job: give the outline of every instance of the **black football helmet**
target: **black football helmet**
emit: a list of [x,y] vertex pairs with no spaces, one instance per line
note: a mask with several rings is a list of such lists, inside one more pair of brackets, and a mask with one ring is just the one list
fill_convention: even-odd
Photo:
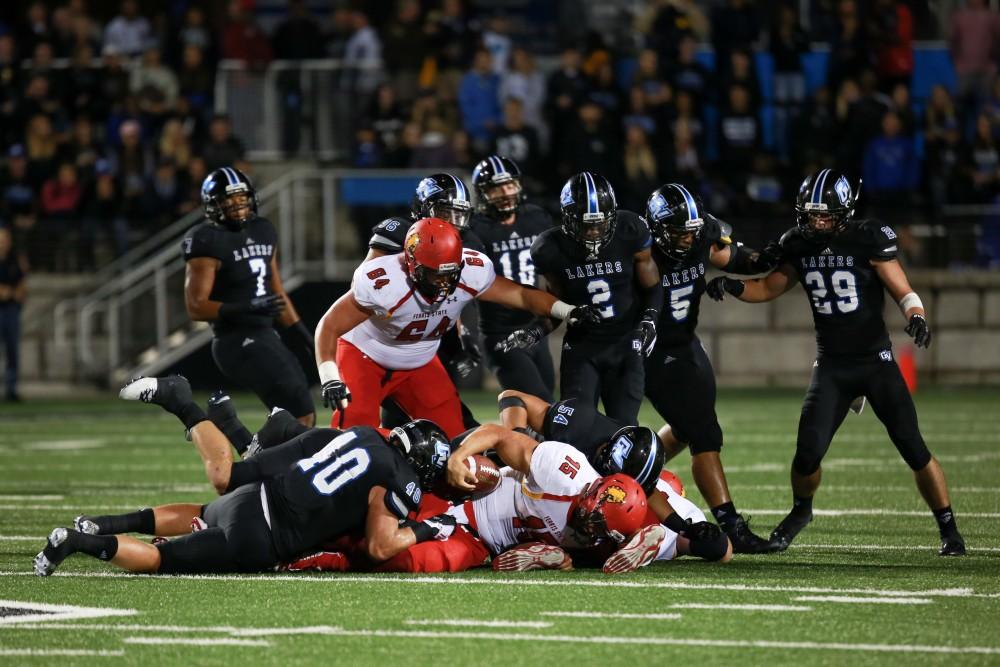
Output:
[[614,234],[617,211],[617,204],[615,194],[611,185],[603,176],[590,172],[581,172],[570,178],[563,187],[560,196],[560,204],[562,215],[562,230],[570,237],[585,247],[591,256],[596,256],[602,247],[608,243]]
[[703,210],[699,201],[685,186],[675,183],[668,183],[655,190],[647,201],[645,215],[651,234],[657,245],[667,256],[676,261],[682,261],[694,249],[703,232],[704,226]]
[[440,427],[428,420],[418,419],[392,429],[388,437],[389,444],[397,449],[417,474],[422,490],[430,490],[442,475],[451,452],[449,440]]
[[657,480],[664,464],[665,452],[663,444],[656,432],[649,428],[638,426],[627,426],[614,433],[608,442],[600,446],[594,455],[592,462],[597,472],[604,476],[622,473],[634,478],[642,487],[648,497],[655,489]]
[[206,217],[213,221],[230,229],[237,230],[256,217],[258,209],[258,199],[256,191],[250,179],[241,171],[233,167],[223,167],[214,170],[203,180],[201,191],[201,195]]
[[461,179],[449,173],[435,173],[421,180],[416,189],[411,206],[411,214],[414,220],[431,217],[444,220],[460,230],[468,228],[472,212],[472,205],[467,188]]
[[843,173],[826,168],[812,174],[803,181],[796,199],[796,224],[803,237],[812,240],[822,240],[837,234],[845,228],[853,216],[857,195],[852,188],[847,178]]
[[[521,181],[521,172],[517,164],[512,160],[504,156],[491,155],[478,163],[473,171],[473,181],[478,197],[480,209],[489,217],[499,220],[503,220],[516,213],[519,206],[524,200],[524,196]],[[512,183],[516,188],[516,193],[489,196],[490,190]]]

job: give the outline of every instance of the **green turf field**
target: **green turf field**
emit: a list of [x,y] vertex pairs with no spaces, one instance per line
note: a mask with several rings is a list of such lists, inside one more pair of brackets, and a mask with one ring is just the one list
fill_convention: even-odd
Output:
[[[593,571],[496,576],[490,570],[438,576],[292,575],[193,577],[126,576],[87,557],[71,557],[52,578],[33,576],[30,562],[52,527],[69,524],[77,513],[110,513],[168,502],[208,502],[213,496],[191,445],[183,440],[178,422],[155,407],[108,400],[85,402],[36,402],[0,408],[0,609],[27,603],[72,606],[35,622],[0,611],[0,664],[209,664],[548,665],[815,664],[1000,664],[1000,391],[996,390],[924,391],[916,398],[924,435],[946,469],[959,522],[971,552],[961,559],[937,557],[937,531],[904,466],[871,411],[847,419],[826,460],[816,519],[786,554],[737,557],[725,567],[683,558],[614,579]],[[801,392],[723,392],[718,404],[727,444],[723,452],[734,500],[766,535],[789,506],[788,476]],[[242,396],[237,406],[252,429],[263,420],[264,410],[252,398]],[[687,455],[669,464],[689,485],[689,497],[701,501],[690,480]],[[492,396],[469,396],[481,420],[493,417]],[[653,413],[645,406],[644,423],[656,425]]]

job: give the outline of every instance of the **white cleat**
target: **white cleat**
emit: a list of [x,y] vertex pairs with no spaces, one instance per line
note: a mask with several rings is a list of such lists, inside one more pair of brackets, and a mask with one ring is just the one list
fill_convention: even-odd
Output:
[[639,568],[649,564],[656,556],[660,546],[666,536],[666,529],[659,524],[644,527],[639,531],[623,546],[606,561],[603,567],[603,572],[607,574],[617,574],[633,572]]
[[66,542],[69,534],[66,528],[59,527],[54,529],[48,537],[46,547],[42,552],[38,553],[34,559],[34,569],[37,576],[50,576],[61,563],[68,554],[60,553],[62,550],[58,548]]
[[570,556],[560,547],[538,543],[531,543],[514,547],[494,558],[492,562],[492,570],[497,571],[525,571],[547,569],[571,569],[572,563]]
[[85,515],[79,515],[74,520],[74,528],[79,532],[92,535],[100,535],[100,530],[98,525],[89,517]]
[[119,397],[125,400],[140,401],[148,403],[152,401],[156,394],[158,386],[158,379],[154,377],[139,377],[130,381],[120,390]]

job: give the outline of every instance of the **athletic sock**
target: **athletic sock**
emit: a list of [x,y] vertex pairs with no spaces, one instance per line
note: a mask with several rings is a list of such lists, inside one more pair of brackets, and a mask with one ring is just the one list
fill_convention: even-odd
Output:
[[207,416],[202,408],[191,401],[175,412],[176,415],[184,425],[186,429],[190,430],[199,423],[207,420]]
[[725,530],[729,530],[740,518],[735,509],[734,502],[730,501],[711,508],[711,512],[717,523]]
[[956,535],[958,532],[954,514],[950,505],[943,508],[931,510],[937,522],[940,534],[943,538]]
[[127,514],[91,517],[90,519],[96,523],[102,535],[114,535],[133,532],[149,535],[155,534],[155,517],[152,508],[146,508]]
[[251,442],[253,436],[240,420],[228,396],[224,396],[225,401],[219,400],[214,396],[209,401],[207,413],[208,417],[227,438],[241,456],[245,453]]
[[811,514],[812,510],[812,497],[803,497],[793,496],[793,505],[792,512],[796,514],[803,515]]
[[112,559],[118,551],[118,538],[114,535],[91,535],[83,533],[75,533],[72,539],[75,541],[75,551],[87,554],[104,561]]

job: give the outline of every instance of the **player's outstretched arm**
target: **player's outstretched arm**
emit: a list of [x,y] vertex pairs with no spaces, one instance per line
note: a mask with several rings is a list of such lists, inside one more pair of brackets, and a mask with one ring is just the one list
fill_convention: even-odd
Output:
[[724,276],[715,278],[709,282],[706,288],[706,294],[716,301],[722,301],[727,293],[732,295],[744,302],[757,303],[769,301],[779,297],[794,287],[796,283],[795,270],[791,265],[786,263],[781,265],[774,271],[760,279],[740,280]]
[[754,250],[740,243],[729,243],[725,245],[711,245],[709,260],[715,267],[729,274],[744,275],[756,275],[768,272],[779,266],[781,259],[781,250],[778,242],[772,241],[765,246],[763,250],[759,251]]
[[448,483],[462,490],[471,491],[475,488],[476,477],[463,462],[472,455],[481,454],[490,449],[495,449],[504,463],[521,472],[529,473],[531,456],[538,443],[530,437],[495,424],[486,424],[473,431],[449,457],[446,471]]
[[390,559],[413,545],[433,539],[444,540],[451,536],[457,524],[454,518],[446,514],[437,515],[419,522],[404,520],[389,510],[385,500],[386,488],[377,486],[370,490],[365,533],[365,543],[368,556],[375,562],[380,562]]
[[710,561],[728,562],[732,556],[732,546],[728,538],[717,525],[702,521],[694,523],[684,519],[678,514],[670,504],[666,494],[656,491],[648,499],[649,507],[656,515],[662,524],[679,535],[686,543],[686,552]]
[[498,397],[499,416],[502,425],[511,430],[529,428],[536,432],[541,433],[544,425],[544,420],[550,404],[537,396],[511,389],[507,389],[501,392]]
[[558,299],[550,293],[531,287],[521,285],[498,275],[492,285],[478,297],[483,300],[516,309],[526,310],[540,316],[551,317],[561,320],[565,320],[570,324],[585,322],[595,323],[599,321],[599,316],[593,306],[574,306]]
[[871,263],[877,274],[887,290],[899,306],[904,317],[907,321],[906,333],[914,338],[914,343],[919,347],[929,347],[932,338],[925,311],[918,295],[912,288],[902,267],[898,261],[894,259],[885,261],[872,261]]
[[337,344],[340,337],[369,318],[371,313],[359,305],[354,296],[352,291],[348,291],[335,302],[321,318],[316,329],[315,356],[321,384],[324,406],[344,410],[351,399],[349,390],[342,380],[335,361]]

